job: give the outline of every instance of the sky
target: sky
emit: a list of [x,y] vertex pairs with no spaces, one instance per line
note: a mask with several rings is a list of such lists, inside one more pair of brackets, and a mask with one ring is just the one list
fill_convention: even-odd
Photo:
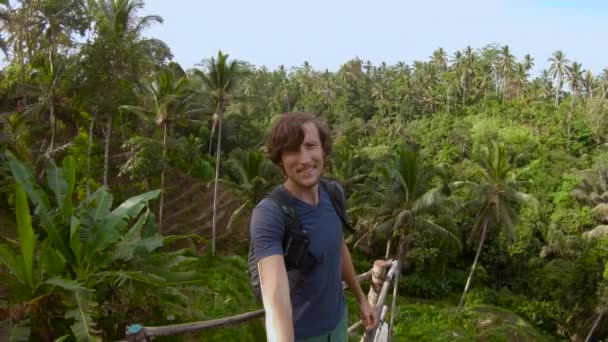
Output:
[[534,75],[549,67],[548,59],[555,50],[563,50],[569,60],[578,62],[595,74],[608,67],[608,45],[605,40],[608,29],[608,0],[602,0],[376,0],[372,1],[352,0],[228,0],[216,1],[194,0],[146,0],[146,7],[139,15],[157,14],[164,18],[164,23],[155,25],[145,32],[146,36],[159,38],[169,45],[176,61],[186,68],[194,67],[204,59],[217,55],[218,50],[259,67],[264,66],[272,70],[282,65],[288,68],[301,66],[306,61],[310,62],[314,69],[335,71],[345,62],[356,57],[377,64],[383,61],[391,65],[401,60],[409,64],[416,60],[427,60],[435,49],[442,47],[451,55],[469,45],[475,49],[491,44],[508,45],[518,60],[528,53],[535,59]]

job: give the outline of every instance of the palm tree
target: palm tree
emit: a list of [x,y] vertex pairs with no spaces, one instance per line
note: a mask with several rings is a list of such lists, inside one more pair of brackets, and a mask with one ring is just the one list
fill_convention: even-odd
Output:
[[136,106],[125,105],[120,107],[121,109],[134,112],[141,115],[147,119],[153,118],[156,123],[163,128],[163,147],[161,167],[161,188],[159,210],[159,231],[162,232],[165,182],[165,165],[168,147],[167,142],[170,128],[177,122],[187,120],[188,115],[196,112],[200,112],[201,108],[189,108],[193,94],[188,91],[188,80],[184,71],[178,64],[172,62],[159,73],[156,78],[144,85],[145,92],[151,102],[147,108]]
[[596,85],[596,81],[591,71],[587,70],[584,75],[582,80],[582,84],[585,94],[587,98],[592,98],[593,96],[593,92],[594,88]]
[[519,97],[522,91],[525,91],[527,83],[528,75],[526,67],[523,63],[516,63],[514,71],[513,79],[512,83],[515,90],[515,97]]
[[600,101],[601,103],[607,97],[608,93],[608,68],[605,68],[599,76],[598,78],[598,82],[601,90],[602,95]]
[[549,69],[549,72],[554,81],[556,81],[555,86],[555,107],[557,107],[559,103],[559,93],[561,89],[563,82],[564,77],[567,72],[567,65],[570,61],[565,58],[565,54],[560,50],[558,50],[553,53],[553,57],[549,58],[548,61],[552,63]]
[[508,161],[504,146],[493,142],[491,150],[487,148],[483,149],[479,167],[482,178],[481,183],[465,182],[455,182],[454,186],[469,186],[475,195],[473,200],[466,204],[477,211],[470,240],[479,235],[479,243],[473,264],[459,304],[459,310],[463,307],[468,290],[486,237],[487,231],[490,226],[501,228],[508,237],[513,238],[513,225],[518,218],[516,210],[518,205],[529,200],[530,196],[517,190],[517,183]]
[[510,49],[508,45],[504,45],[501,49],[498,56],[499,60],[498,65],[498,69],[503,79],[503,85],[502,83],[503,93],[503,100],[504,100],[509,87],[510,79],[511,75],[513,74],[515,62],[515,57],[510,53]]
[[428,163],[424,155],[420,151],[400,146],[388,163],[380,168],[381,179],[378,203],[383,203],[383,207],[369,208],[374,216],[375,224],[371,231],[384,231],[389,237],[386,255],[390,255],[390,243],[394,238],[398,239],[398,261],[407,252],[403,250],[407,245],[412,232],[416,230],[425,230],[437,233],[460,246],[460,241],[453,233],[437,224],[430,217],[440,209],[445,209],[442,205],[446,203],[446,193],[447,187],[433,187],[433,181],[441,174],[442,170]]
[[[394,239],[398,239],[397,246],[397,253],[398,271],[394,281],[393,306],[395,306],[397,287],[401,270],[401,261],[407,253],[406,249],[413,232],[423,230],[440,235],[442,239],[452,241],[461,249],[460,241],[453,233],[437,224],[431,219],[432,215],[446,203],[446,193],[447,187],[433,187],[433,180],[441,173],[441,169],[430,165],[420,151],[401,146],[396,151],[394,155],[386,165],[381,166],[379,171],[381,176],[380,191],[374,191],[379,202],[385,204],[380,207],[364,208],[363,211],[368,211],[375,225],[358,240],[361,241],[366,234],[373,231],[384,231],[388,237],[385,257],[389,258],[391,243]],[[365,218],[359,222],[366,222]],[[357,245],[358,241],[353,244]]]
[[599,224],[593,229],[584,233],[584,236],[591,237],[598,237],[608,233],[608,166],[602,165],[598,165],[593,169],[582,173],[583,179],[581,183],[573,190],[572,195],[575,199],[592,207],[591,214]]
[[276,166],[266,158],[263,153],[255,150],[244,151],[238,149],[226,163],[226,176],[221,180],[228,188],[237,193],[244,203],[231,214],[226,230],[231,230],[232,226],[236,223],[245,211],[252,208],[269,193],[273,186],[279,183],[280,176],[280,172]]
[[345,193],[345,197],[348,199],[350,195],[358,190],[368,176],[370,170],[366,166],[370,164],[365,162],[363,159],[356,155],[355,149],[350,146],[345,144],[346,146],[336,148],[332,151],[330,165],[330,176],[339,181],[343,188]]
[[[156,15],[150,15],[139,17],[135,14],[144,7],[144,2],[140,0],[98,0],[90,2],[90,11],[97,20],[95,29],[97,37],[93,43],[89,54],[93,59],[103,53],[103,72],[108,75],[101,78],[109,89],[104,89],[111,96],[104,96],[99,100],[107,112],[107,124],[105,144],[103,185],[108,186],[109,159],[110,145],[113,123],[113,119],[116,112],[115,103],[126,103],[118,100],[122,95],[122,89],[118,89],[121,82],[130,81],[137,83],[141,77],[144,68],[139,68],[147,61],[152,60],[154,52],[163,51],[168,51],[168,47],[161,41],[156,39],[141,39],[142,31],[155,23],[162,23],[163,19]],[[92,79],[90,86],[99,89],[101,84]],[[99,73],[99,67],[94,65],[95,72]]]
[[432,59],[432,63],[435,64],[436,68],[441,72],[445,71],[447,69],[448,63],[447,54],[444,49],[440,47],[439,49],[435,50],[430,58]]
[[471,80],[475,78],[475,67],[477,56],[474,50],[468,45],[465,49],[460,62],[457,67],[460,71],[460,83],[462,87],[463,91],[463,105],[467,104],[466,103],[467,97],[467,93]]
[[530,71],[535,64],[534,63],[534,58],[529,55],[531,54],[526,54],[524,57],[523,66],[526,72]]
[[582,87],[582,78],[583,80],[582,72],[583,72],[581,64],[573,61],[571,66],[566,66],[566,75],[570,85],[571,95],[570,107],[572,108],[568,111],[567,118],[567,128],[568,146],[570,146],[571,127],[572,117],[572,110],[574,107],[576,98]]
[[218,51],[217,59],[213,57],[203,63],[205,67],[205,72],[198,69],[195,70],[195,76],[200,78],[204,86],[203,91],[209,93],[212,99],[214,108],[212,132],[212,137],[217,126],[216,155],[216,170],[214,186],[212,229],[212,256],[215,252],[215,241],[217,220],[217,208],[219,173],[220,169],[221,155],[222,122],[224,113],[235,90],[238,83],[241,79],[245,70],[243,63],[237,60],[228,61],[229,55]]
[[57,122],[56,111],[57,107],[62,101],[62,97],[60,93],[60,87],[64,76],[69,67],[68,64],[59,61],[53,58],[39,58],[33,62],[34,70],[30,78],[35,82],[33,85],[24,84],[20,85],[20,90],[27,94],[38,98],[37,101],[29,105],[22,114],[26,116],[37,115],[44,112],[48,112],[51,131],[50,143],[48,149],[47,157],[50,158],[53,152]]
[[571,65],[566,67],[566,74],[570,87],[572,97],[571,100],[571,107],[573,107],[575,100],[579,93],[582,89],[583,83],[583,74],[584,70],[582,70],[582,65],[573,61]]

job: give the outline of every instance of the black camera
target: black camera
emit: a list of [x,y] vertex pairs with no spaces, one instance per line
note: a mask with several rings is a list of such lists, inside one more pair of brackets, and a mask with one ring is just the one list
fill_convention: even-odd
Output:
[[305,230],[301,230],[291,229],[286,236],[284,243],[284,258],[287,271],[296,269],[304,273],[310,272],[317,262],[316,258],[309,252],[308,247],[310,240],[309,233]]

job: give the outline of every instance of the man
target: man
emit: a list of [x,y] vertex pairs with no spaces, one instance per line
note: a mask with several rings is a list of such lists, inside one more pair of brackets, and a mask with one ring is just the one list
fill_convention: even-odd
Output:
[[285,232],[285,220],[283,212],[275,202],[267,198],[258,203],[252,214],[251,233],[254,256],[257,261],[263,303],[266,313],[266,328],[268,341],[347,341],[347,313],[341,281],[345,281],[358,301],[363,323],[369,329],[374,328],[378,322],[375,311],[371,306],[357,281],[351,257],[342,236],[342,223],[332,204],[329,193],[319,184],[325,160],[331,150],[331,139],[324,125],[311,114],[304,113],[284,114],[272,128],[267,141],[267,147],[270,159],[282,169],[286,177],[281,190],[286,192],[291,199],[298,219],[309,235],[308,251],[314,256],[317,262],[310,272],[300,275],[296,284],[297,290],[290,288],[282,243]]

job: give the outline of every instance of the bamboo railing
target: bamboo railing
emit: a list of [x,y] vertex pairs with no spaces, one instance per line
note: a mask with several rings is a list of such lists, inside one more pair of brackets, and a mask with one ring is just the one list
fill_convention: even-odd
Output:
[[[387,297],[392,281],[399,268],[399,262],[392,260],[376,260],[371,270],[357,276],[357,281],[360,283],[371,278],[372,282],[368,295],[368,299],[377,312],[379,320],[378,327],[372,330],[367,331],[362,339],[362,342],[386,342],[390,340],[390,332],[392,328],[385,320],[388,308],[384,303]],[[148,327],[137,324],[133,324],[126,327],[126,341],[150,341],[156,337],[193,333],[211,329],[224,327],[241,324],[264,316],[264,309],[260,309],[241,314],[217,319],[204,321],[152,327]],[[359,320],[348,328],[348,334],[350,335],[363,325]],[[349,288],[343,281],[343,289]],[[392,313],[394,313],[395,300],[393,306]]]

